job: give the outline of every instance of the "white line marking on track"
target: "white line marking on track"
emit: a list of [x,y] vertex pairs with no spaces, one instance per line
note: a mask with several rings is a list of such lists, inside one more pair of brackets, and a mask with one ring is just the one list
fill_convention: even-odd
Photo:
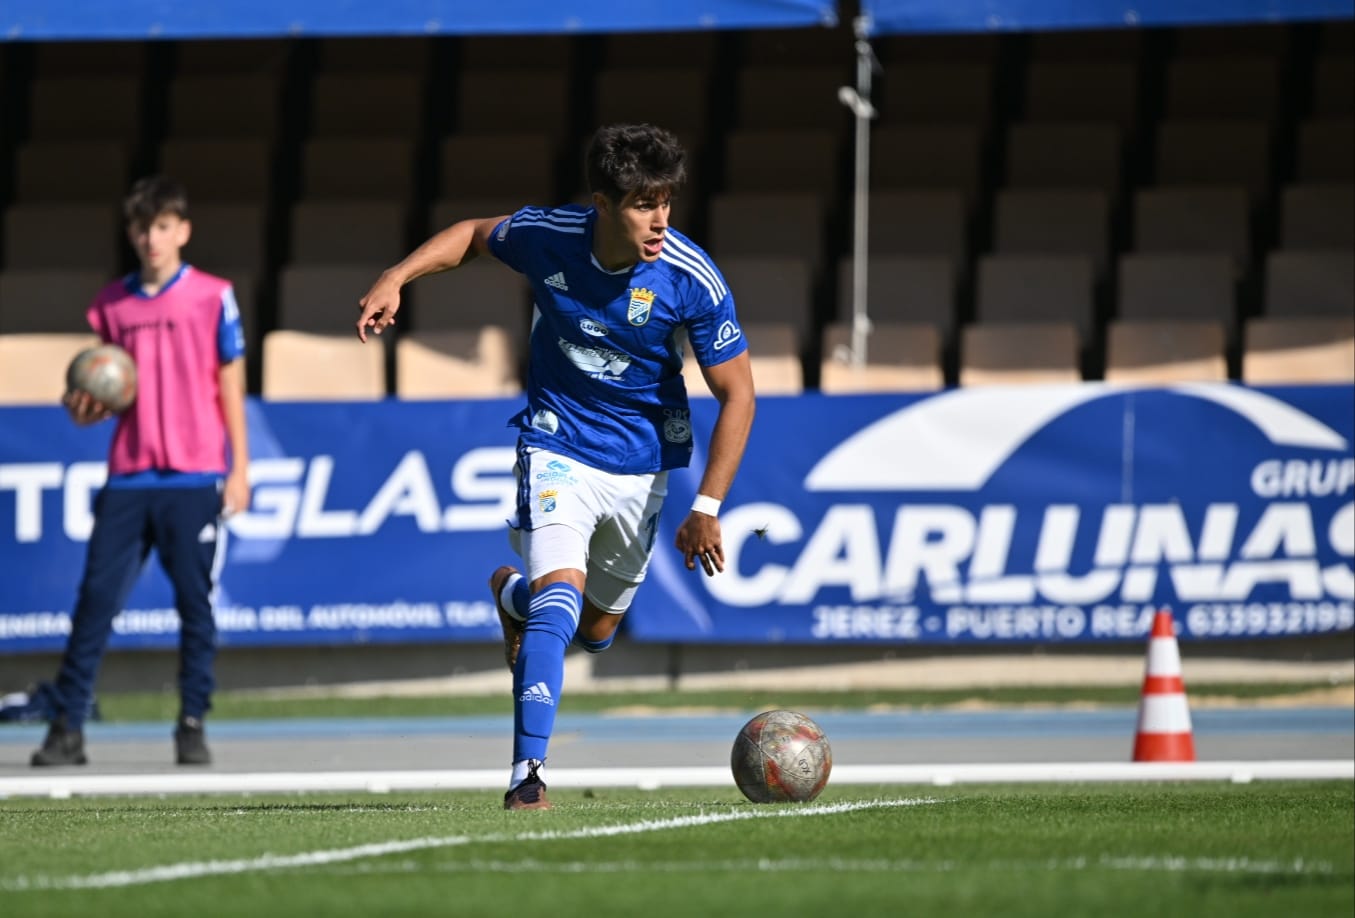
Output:
[[82,875],[18,877],[0,881],[0,891],[114,888],[203,877],[326,865],[419,850],[458,846],[474,842],[497,842],[513,840],[550,840],[605,837],[686,828],[747,819],[822,816],[862,810],[935,804],[943,802],[932,797],[807,805],[789,808],[725,810],[663,820],[646,820],[635,823],[586,827],[567,831],[494,834],[478,837],[463,835],[388,841],[340,849],[320,850],[291,855],[268,855],[247,859],[186,862],[139,869]]

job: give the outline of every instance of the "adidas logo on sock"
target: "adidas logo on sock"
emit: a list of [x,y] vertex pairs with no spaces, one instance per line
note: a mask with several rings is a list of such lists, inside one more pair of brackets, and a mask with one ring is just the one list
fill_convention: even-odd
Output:
[[544,279],[545,284],[559,290],[567,292],[568,288],[563,272],[559,272]]
[[518,701],[527,702],[529,701],[542,703],[553,706],[555,703],[552,694],[544,682],[538,682],[524,690]]

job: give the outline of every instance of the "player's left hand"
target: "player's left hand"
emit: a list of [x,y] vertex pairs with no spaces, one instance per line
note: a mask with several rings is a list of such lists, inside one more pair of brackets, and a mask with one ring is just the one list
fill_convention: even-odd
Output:
[[694,570],[698,559],[708,577],[724,570],[724,559],[721,530],[718,518],[693,510],[678,529],[675,542],[677,548],[683,554],[687,570]]
[[248,510],[251,500],[251,490],[245,473],[241,469],[230,473],[226,479],[222,495],[222,518],[228,518],[238,513]]

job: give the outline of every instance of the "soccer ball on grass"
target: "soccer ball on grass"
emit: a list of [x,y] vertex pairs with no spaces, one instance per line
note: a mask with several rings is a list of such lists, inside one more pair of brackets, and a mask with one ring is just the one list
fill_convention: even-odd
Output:
[[736,785],[746,798],[755,803],[810,801],[819,795],[828,782],[832,766],[831,748],[822,730],[812,719],[800,713],[787,710],[774,710],[759,714],[747,722],[738,733],[731,755],[731,767]]

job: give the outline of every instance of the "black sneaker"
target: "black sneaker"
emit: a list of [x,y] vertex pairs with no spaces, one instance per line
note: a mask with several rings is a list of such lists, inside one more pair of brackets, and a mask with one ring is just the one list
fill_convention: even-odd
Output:
[[51,722],[47,733],[41,748],[33,753],[30,760],[33,767],[76,765],[85,765],[88,761],[84,751],[82,730],[67,730],[64,716]]
[[551,805],[546,796],[546,785],[536,773],[543,763],[532,759],[528,766],[528,776],[523,782],[505,794],[504,810],[541,810],[550,809]]
[[493,572],[489,581],[489,586],[494,598],[495,606],[499,616],[503,635],[505,660],[510,671],[514,670],[516,661],[521,645],[525,623],[509,614],[504,608],[500,598],[503,587],[512,576],[519,573],[515,568],[508,566],[501,566]]
[[205,731],[203,723],[200,719],[191,717],[181,717],[177,723],[174,733],[177,765],[206,765],[211,763],[211,755],[205,743]]

